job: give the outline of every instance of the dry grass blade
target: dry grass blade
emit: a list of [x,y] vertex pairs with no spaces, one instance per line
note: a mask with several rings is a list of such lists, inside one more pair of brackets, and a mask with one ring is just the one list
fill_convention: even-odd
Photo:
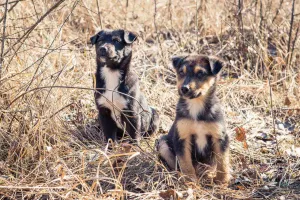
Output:
[[[299,162],[300,142],[299,138],[300,126],[300,84],[299,65],[300,61],[299,16],[300,5],[298,1],[228,0],[217,1],[189,0],[122,1],[116,0],[108,1],[40,0],[4,0],[0,2],[1,13],[0,21],[1,33],[0,57],[1,62],[0,95],[0,199],[175,199],[300,199],[300,181]],[[171,68],[170,56],[188,53],[198,53],[221,56],[227,64],[221,75],[217,91],[224,107],[228,132],[231,142],[230,150],[231,154],[232,180],[228,188],[219,187],[202,176],[197,183],[189,182],[181,173],[169,171],[158,158],[154,141],[162,134],[167,133],[174,119],[178,95],[175,75]],[[92,86],[95,69],[95,50],[87,43],[98,27],[114,29],[123,28],[137,32],[139,36],[133,47],[132,71],[139,76],[141,90],[145,95],[149,104],[158,110],[161,120],[159,133],[151,138],[141,140],[139,144],[128,144],[126,138],[119,142],[106,144],[97,121],[97,111],[94,100],[95,89],[102,90]],[[127,117],[127,113],[111,103],[113,107]]]

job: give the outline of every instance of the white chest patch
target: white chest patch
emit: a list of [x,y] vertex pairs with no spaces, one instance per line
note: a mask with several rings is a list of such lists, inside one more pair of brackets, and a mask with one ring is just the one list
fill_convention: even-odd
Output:
[[196,99],[194,100],[189,100],[188,103],[188,109],[191,116],[194,120],[196,120],[199,113],[200,112],[204,109],[204,101]]
[[112,70],[104,66],[101,70],[101,75],[105,82],[105,88],[107,89],[97,101],[99,104],[111,110],[111,116],[116,123],[119,128],[122,128],[121,119],[121,113],[127,106],[127,101],[123,96],[118,93],[118,89],[120,82],[121,75],[120,71],[116,70],[112,71]]

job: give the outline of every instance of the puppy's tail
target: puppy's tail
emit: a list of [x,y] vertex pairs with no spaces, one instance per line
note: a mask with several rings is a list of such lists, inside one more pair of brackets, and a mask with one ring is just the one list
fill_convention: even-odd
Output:
[[149,128],[147,132],[148,136],[151,136],[152,134],[157,132],[159,127],[159,116],[157,112],[154,108],[150,107],[151,113],[151,118]]

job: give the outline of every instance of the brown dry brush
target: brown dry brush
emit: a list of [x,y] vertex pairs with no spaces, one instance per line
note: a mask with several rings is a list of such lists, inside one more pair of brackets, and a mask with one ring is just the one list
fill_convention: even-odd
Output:
[[[232,0],[213,1],[195,0],[182,1],[176,0],[137,1],[133,0],[94,1],[66,0],[54,1],[17,0],[0,2],[1,49],[0,56],[0,199],[100,199],[158,199],[181,198],[216,199],[277,198],[282,195],[287,199],[298,199],[300,190],[299,157],[294,150],[300,147],[299,134],[299,83],[300,46],[299,35],[300,5],[298,1]],[[96,122],[97,114],[93,99],[93,74],[95,70],[95,50],[88,44],[89,38],[98,28],[125,28],[139,33],[139,39],[134,47],[134,56],[132,68],[140,77],[142,89],[151,105],[158,109],[161,117],[161,126],[159,134],[167,132],[174,118],[177,95],[175,76],[170,66],[170,56],[185,53],[200,53],[220,56],[227,61],[219,85],[219,95],[223,103],[231,142],[231,160],[233,180],[228,188],[223,188],[201,179],[198,184],[190,182],[180,172],[170,172],[157,158],[157,153],[154,146],[156,136],[137,145],[117,144],[111,149],[104,143],[100,128]],[[286,129],[282,129],[283,124],[291,124]]]

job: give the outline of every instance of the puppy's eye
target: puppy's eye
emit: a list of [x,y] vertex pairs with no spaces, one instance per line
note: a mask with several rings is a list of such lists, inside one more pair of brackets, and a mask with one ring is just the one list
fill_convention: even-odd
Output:
[[114,38],[113,41],[115,43],[120,43],[122,41],[118,38]]
[[201,71],[200,70],[197,74],[198,79],[199,78],[202,78],[205,74],[205,72]]
[[183,69],[180,69],[178,73],[179,73],[180,76],[184,76],[184,72]]

